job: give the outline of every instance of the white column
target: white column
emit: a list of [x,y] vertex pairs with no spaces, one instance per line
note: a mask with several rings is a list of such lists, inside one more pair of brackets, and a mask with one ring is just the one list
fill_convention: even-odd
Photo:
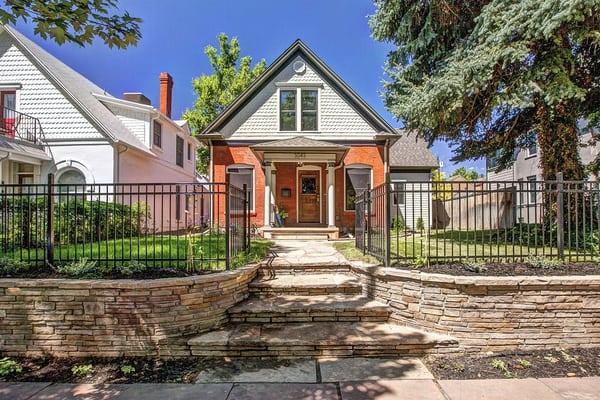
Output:
[[271,182],[272,178],[271,163],[266,161],[265,166],[265,181],[264,204],[264,226],[269,228],[271,220],[271,195],[272,197],[271,188]]
[[329,163],[327,167],[327,185],[328,193],[327,191],[328,203],[327,215],[328,217],[328,223],[329,227],[335,227],[335,169],[333,163]]

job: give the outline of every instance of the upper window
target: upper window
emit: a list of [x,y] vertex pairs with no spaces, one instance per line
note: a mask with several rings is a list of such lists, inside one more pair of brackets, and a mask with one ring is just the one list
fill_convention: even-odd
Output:
[[368,167],[359,166],[361,167],[349,167],[345,169],[345,210],[350,211],[355,211],[355,203],[356,195],[367,189],[371,182],[371,169]]
[[159,148],[163,147],[162,146],[162,127],[160,123],[156,121],[154,121],[153,126],[153,145]]
[[187,160],[191,161],[192,159],[192,148],[191,143],[187,143]]
[[528,185],[528,200],[529,204],[536,204],[537,194],[537,185],[536,180],[537,182],[536,176],[529,176],[527,177]]
[[405,203],[405,183],[403,182],[395,182],[392,184],[393,196],[393,205],[404,205]]
[[304,88],[301,92],[301,131],[317,131],[318,122],[318,91],[313,89],[309,90],[304,90]]
[[280,131],[297,131],[296,124],[296,90],[280,90]]
[[527,155],[528,157],[532,157],[537,155],[537,144],[535,141],[534,143],[527,147]]
[[184,151],[184,141],[181,137],[177,136],[176,137],[176,164],[181,167],[183,167]]
[[235,186],[238,188],[243,189],[244,185],[246,185],[246,187],[249,192],[249,208],[254,211],[254,167],[244,165],[240,166],[233,165],[226,168],[230,177],[229,181],[231,185]]

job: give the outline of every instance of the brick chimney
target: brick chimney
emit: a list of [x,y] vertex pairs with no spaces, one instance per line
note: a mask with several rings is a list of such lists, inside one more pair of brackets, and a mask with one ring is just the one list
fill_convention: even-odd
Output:
[[165,72],[160,72],[160,101],[159,108],[162,113],[171,118],[172,94],[173,80],[169,73]]

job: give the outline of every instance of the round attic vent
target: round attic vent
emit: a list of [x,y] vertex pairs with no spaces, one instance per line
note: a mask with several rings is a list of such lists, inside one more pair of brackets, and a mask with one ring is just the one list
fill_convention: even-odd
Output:
[[304,61],[298,60],[293,63],[293,69],[297,74],[301,74],[305,72],[306,68]]

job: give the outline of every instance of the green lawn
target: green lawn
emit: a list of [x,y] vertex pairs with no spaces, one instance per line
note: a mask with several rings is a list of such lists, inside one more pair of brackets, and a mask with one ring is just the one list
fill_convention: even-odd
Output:
[[354,241],[341,241],[339,242],[333,242],[333,247],[343,255],[346,259],[354,261],[362,261],[366,263],[373,264],[378,264],[379,262],[375,257],[368,255],[363,254],[363,252],[355,247]]
[[[59,264],[85,258],[96,261],[101,265],[110,265],[122,263],[128,260],[137,260],[151,267],[185,268],[192,266],[196,269],[223,269],[225,265],[225,236],[218,234],[196,235],[190,237],[173,235],[160,235],[137,237],[77,244],[55,246],[54,253],[55,263]],[[245,264],[262,260],[267,254],[272,242],[265,240],[252,240],[250,253],[240,253],[232,259],[232,267],[238,267]],[[44,261],[44,249],[37,249],[19,249],[2,255],[27,261]]]

